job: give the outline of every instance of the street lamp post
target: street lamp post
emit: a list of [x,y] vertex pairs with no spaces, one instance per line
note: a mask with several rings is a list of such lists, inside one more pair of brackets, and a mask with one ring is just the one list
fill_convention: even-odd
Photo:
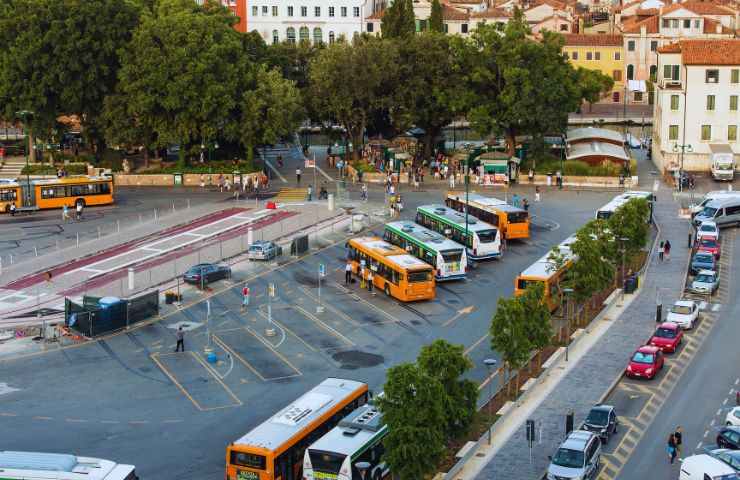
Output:
[[488,391],[488,419],[489,423],[488,430],[488,445],[491,445],[492,438],[492,399],[493,395],[492,384],[493,383],[491,373],[492,369],[496,366],[497,360],[490,358],[484,360],[488,373],[488,382],[489,386]]
[[567,288],[567,287],[563,289],[563,292],[566,296],[566,336],[565,343],[566,341],[565,350],[565,361],[567,362],[569,359],[569,351],[570,329],[570,323],[571,319],[570,310],[571,310],[570,305],[571,296],[575,290],[572,288]]
[[22,120],[23,124],[23,134],[26,144],[24,150],[27,175],[27,188],[25,189],[26,197],[26,206],[31,204],[30,170],[29,165],[29,151],[32,147],[30,138],[27,127],[28,119],[33,117],[34,112],[26,110],[22,110],[17,112],[16,111],[16,116]]
[[673,145],[672,149],[674,153],[680,153],[680,162],[678,179],[677,184],[678,190],[682,192],[682,175],[684,167],[684,156],[685,152],[693,153],[693,147],[689,144],[678,144],[677,142]]

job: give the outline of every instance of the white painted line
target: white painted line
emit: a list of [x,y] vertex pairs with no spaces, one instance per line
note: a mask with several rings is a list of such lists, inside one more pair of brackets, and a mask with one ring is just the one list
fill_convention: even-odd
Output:
[[739,378],[735,380],[734,384],[737,385],[738,385],[739,382],[740,384],[740,378]]
[[261,155],[263,158],[264,163],[274,172],[283,183],[288,183],[288,182],[277,169],[273,166],[271,162],[264,157],[264,155]]
[[720,415],[722,411],[722,410],[721,408],[717,410],[716,415]]
[[[97,274],[104,273],[105,271],[88,267],[83,267],[74,271],[82,271]],[[102,262],[98,262],[96,263],[100,263]]]
[[203,234],[199,234],[191,232],[186,232],[181,235],[186,236],[204,237],[203,236]]
[[709,434],[709,430],[706,430],[704,433],[703,437],[706,438],[707,438]]
[[700,450],[701,446],[702,446],[703,442],[700,441],[697,445],[696,448],[696,450]]
[[727,404],[728,400],[726,397],[723,401],[722,406],[723,404],[723,406]]
[[320,173],[328,180],[331,181],[335,180],[334,179],[319,167],[317,163],[315,163],[315,167],[318,171]]
[[150,247],[142,247],[141,250],[150,251],[158,253],[163,253],[163,250],[161,249],[157,249]]
[[721,304],[714,304],[711,310],[714,312],[716,312],[720,310],[721,306]]

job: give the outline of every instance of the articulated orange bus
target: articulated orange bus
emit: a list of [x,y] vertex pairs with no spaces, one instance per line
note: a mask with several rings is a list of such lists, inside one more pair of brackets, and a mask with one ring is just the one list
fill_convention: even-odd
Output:
[[108,177],[81,176],[31,180],[30,184],[24,181],[16,182],[0,183],[0,212],[10,212],[10,204],[14,202],[18,210],[29,210],[61,208],[66,205],[72,209],[79,204],[83,206],[105,205],[114,203],[114,191],[112,178]]
[[435,299],[435,284],[433,267],[413,256],[404,250],[377,237],[359,237],[350,240],[347,244],[349,259],[352,264],[353,274],[360,275],[364,265],[366,279],[369,272],[373,271],[373,283],[374,287],[403,302]]
[[557,248],[563,256],[564,262],[559,268],[550,258],[551,252],[549,252],[533,264],[528,267],[517,276],[515,280],[515,296],[523,295],[528,285],[539,283],[543,285],[544,296],[543,300],[547,303],[549,309],[552,313],[562,305],[562,292],[560,286],[560,282],[563,276],[572,263],[574,258],[569,246],[575,241],[575,237],[571,236],[561,243]]
[[349,414],[368,401],[368,386],[364,383],[356,381],[336,378],[328,378],[245,435],[229,445],[226,452],[226,480],[301,480],[304,455],[306,448],[327,433]]
[[[521,208],[510,205],[505,201],[469,192],[468,197],[469,214],[500,229],[507,240],[516,239],[525,239],[530,237],[530,219],[527,211]],[[447,206],[463,213],[466,201],[464,192],[449,192],[446,201]]]

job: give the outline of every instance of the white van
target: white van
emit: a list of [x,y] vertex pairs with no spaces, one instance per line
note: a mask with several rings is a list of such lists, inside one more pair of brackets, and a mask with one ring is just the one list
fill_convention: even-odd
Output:
[[708,203],[713,200],[721,200],[725,198],[729,198],[740,197],[740,191],[718,190],[720,191],[711,191],[704,195],[702,201],[698,204],[691,206],[691,211],[692,215],[699,213],[706,205]]
[[683,460],[680,470],[679,480],[736,480],[740,479],[737,472],[727,464],[707,454],[701,454],[688,457]]
[[740,197],[724,198],[718,199],[708,202],[701,212],[694,216],[693,221],[694,226],[697,227],[706,221],[712,221],[716,223],[717,227],[722,228],[730,226],[740,226]]

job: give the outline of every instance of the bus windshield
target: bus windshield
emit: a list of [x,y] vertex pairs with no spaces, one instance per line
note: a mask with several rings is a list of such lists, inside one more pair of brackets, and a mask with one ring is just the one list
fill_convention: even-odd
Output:
[[445,251],[441,251],[440,253],[442,256],[445,263],[452,263],[461,261],[462,254],[462,250],[447,250]]
[[334,453],[309,450],[309,455],[314,472],[314,477],[319,478],[321,477],[316,475],[316,472],[322,472],[337,475],[340,471],[342,465],[347,455],[343,455]]
[[528,216],[527,212],[512,212],[507,215],[509,224],[510,223],[523,223],[527,221]]
[[486,230],[482,230],[477,232],[479,238],[481,243],[490,243],[494,242],[496,238],[497,230],[495,229],[490,229]]

